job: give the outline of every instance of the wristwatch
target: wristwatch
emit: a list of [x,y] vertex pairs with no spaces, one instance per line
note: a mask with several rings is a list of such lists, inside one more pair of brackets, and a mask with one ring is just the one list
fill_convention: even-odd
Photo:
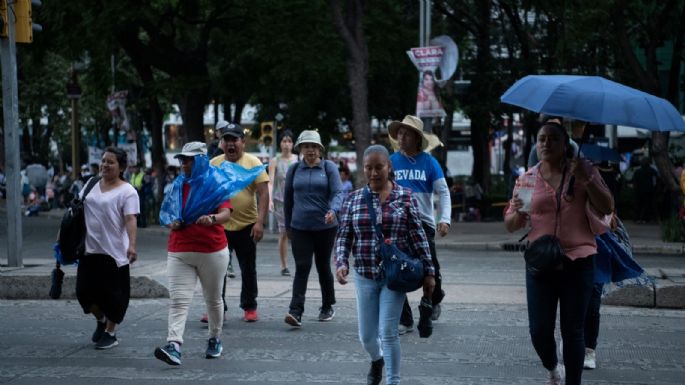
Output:
[[216,223],[216,217],[213,213],[212,215],[210,215],[211,220],[213,224]]

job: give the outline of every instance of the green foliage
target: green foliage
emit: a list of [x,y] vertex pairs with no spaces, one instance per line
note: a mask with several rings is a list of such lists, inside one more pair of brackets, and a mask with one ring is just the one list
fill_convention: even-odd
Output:
[[669,217],[661,222],[662,241],[666,242],[685,242],[685,227],[683,221],[679,216],[674,214]]

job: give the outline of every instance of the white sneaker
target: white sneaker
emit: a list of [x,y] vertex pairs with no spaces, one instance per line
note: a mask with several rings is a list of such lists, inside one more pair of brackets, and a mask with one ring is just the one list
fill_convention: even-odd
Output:
[[586,347],[585,351],[584,364],[584,369],[595,369],[596,367],[596,355],[594,350]]
[[413,325],[407,326],[400,324],[398,326],[399,335],[403,335],[409,333],[413,331]]
[[561,385],[565,377],[565,369],[564,365],[558,363],[556,368],[548,372],[548,378],[546,384],[549,385]]

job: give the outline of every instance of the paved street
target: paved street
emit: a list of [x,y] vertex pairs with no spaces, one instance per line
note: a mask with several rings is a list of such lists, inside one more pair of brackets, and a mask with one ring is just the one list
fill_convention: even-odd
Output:
[[[320,297],[315,271],[311,277],[303,329],[290,329],[283,321],[290,297],[291,278],[279,276],[274,236],[259,244],[258,273],[260,285],[259,309],[261,320],[253,324],[242,323],[238,306],[240,278],[229,281],[229,317],[224,330],[224,354],[220,360],[205,360],[206,326],[198,321],[204,307],[198,295],[192,308],[185,336],[183,364],[180,368],[170,367],[151,356],[155,347],[163,344],[166,336],[167,299],[133,299],[127,316],[118,333],[120,345],[109,351],[95,351],[89,340],[94,324],[92,317],[82,315],[76,300],[0,300],[0,384],[160,384],[164,383],[281,384],[364,384],[369,361],[358,342],[353,287],[336,285],[336,317],[331,323],[316,322]],[[403,384],[522,384],[541,384],[545,374],[529,341],[520,253],[465,250],[443,246],[439,247],[448,295],[432,338],[421,340],[415,332],[402,337],[402,364]],[[685,373],[685,311],[604,306],[598,353],[598,369],[585,373],[585,384],[682,384]],[[50,261],[49,247],[56,224],[55,218],[39,217],[25,219],[25,264],[44,264]],[[139,231],[141,263],[131,271],[162,266],[154,275],[164,284],[165,235],[163,230],[153,228]],[[652,255],[639,258],[644,266],[682,266],[682,257]],[[418,293],[412,293],[412,302],[416,307]],[[6,234],[4,228],[0,233],[0,242]],[[67,274],[73,274],[73,267],[68,267]]]
[[[226,384],[363,384],[369,362],[357,339],[353,299],[342,298],[336,306],[337,315],[331,323],[316,323],[316,300],[311,300],[302,330],[291,330],[282,320],[287,304],[287,294],[260,299],[260,321],[250,325],[239,320],[235,295],[228,299],[233,305],[224,332],[224,354],[220,360],[205,360],[206,327],[197,321],[204,307],[197,300],[187,327],[182,367],[170,367],[152,357],[154,347],[164,342],[166,322],[166,300],[134,300],[119,333],[120,345],[108,351],[95,351],[89,341],[94,321],[80,313],[75,301],[0,301],[0,383],[19,384],[118,384],[207,383],[211,381]],[[436,324],[433,337],[427,340],[419,339],[416,332],[402,337],[402,362],[403,384],[540,384],[545,374],[529,342],[524,305],[464,304],[446,303],[441,320]],[[599,368],[585,374],[584,384],[681,384],[685,369],[685,313],[677,311],[604,307],[598,357]]]

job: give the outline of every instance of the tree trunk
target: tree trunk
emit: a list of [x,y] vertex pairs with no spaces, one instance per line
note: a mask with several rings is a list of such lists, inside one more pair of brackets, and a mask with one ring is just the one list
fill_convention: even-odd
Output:
[[183,126],[186,136],[183,140],[183,144],[190,141],[197,141],[206,142],[204,130],[204,114],[205,106],[209,93],[209,89],[203,88],[188,89],[181,97],[180,109],[183,120]]
[[442,127],[439,128],[437,134],[440,140],[444,145],[435,149],[433,152],[436,159],[444,171],[448,171],[447,166],[448,139],[452,128],[454,111],[453,102],[445,106],[447,116],[444,118]]
[[490,104],[485,102],[493,97],[489,94],[492,87],[491,67],[492,63],[490,48],[491,41],[490,36],[490,23],[491,1],[476,1],[477,16],[478,18],[477,33],[475,37],[477,46],[476,69],[472,87],[474,91],[470,116],[471,120],[471,142],[473,150],[474,160],[472,175],[475,182],[479,183],[485,192],[489,192],[490,180],[490,161],[489,140]]
[[[363,170],[363,153],[371,142],[371,129],[368,108],[368,50],[363,27],[364,1],[360,0],[346,0],[344,8],[339,0],[329,0],[333,16],[333,20],[336,30],[343,40],[347,51],[346,65],[352,103],[352,119],[351,123],[355,141],[355,148],[357,156],[356,164],[359,171]],[[361,172],[356,177],[360,179]]]

